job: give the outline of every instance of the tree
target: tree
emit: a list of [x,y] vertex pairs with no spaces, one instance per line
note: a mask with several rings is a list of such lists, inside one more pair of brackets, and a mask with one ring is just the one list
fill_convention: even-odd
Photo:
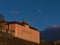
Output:
[[3,14],[0,13],[0,21],[4,20],[4,18],[5,18]]

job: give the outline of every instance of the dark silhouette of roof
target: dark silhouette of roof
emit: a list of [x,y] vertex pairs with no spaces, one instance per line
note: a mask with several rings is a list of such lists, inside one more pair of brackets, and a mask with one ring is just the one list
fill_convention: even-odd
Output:
[[22,26],[26,25],[30,26],[28,27],[37,31],[40,31],[35,28],[31,26],[27,23],[25,22],[21,22],[13,21],[11,22],[7,22],[7,24],[18,24]]
[[31,26],[29,28],[33,29],[37,31],[39,31],[37,29]]

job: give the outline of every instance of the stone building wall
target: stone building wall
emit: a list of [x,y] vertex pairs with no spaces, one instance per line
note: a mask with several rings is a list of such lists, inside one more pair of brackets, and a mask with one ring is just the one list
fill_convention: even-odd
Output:
[[37,43],[40,43],[40,32],[36,30],[32,29],[30,29],[28,25],[23,26],[16,24],[15,27],[15,36],[25,40]]

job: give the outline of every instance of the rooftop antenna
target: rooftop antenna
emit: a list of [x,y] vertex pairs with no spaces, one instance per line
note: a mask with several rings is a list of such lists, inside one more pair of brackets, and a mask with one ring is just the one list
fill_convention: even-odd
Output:
[[25,19],[24,17],[23,20],[23,24],[29,25],[28,24]]
[[27,19],[23,18],[23,22],[26,22],[26,20]]

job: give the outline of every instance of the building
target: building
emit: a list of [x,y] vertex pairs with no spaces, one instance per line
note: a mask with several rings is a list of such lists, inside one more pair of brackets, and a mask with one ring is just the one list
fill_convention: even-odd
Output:
[[[24,20],[23,22],[16,22],[16,21],[13,21],[13,22],[2,21],[0,22],[0,32],[2,34],[2,31],[5,38],[7,34],[9,35],[7,37],[11,38],[11,37],[16,37],[20,39],[28,41],[28,42],[36,43],[37,45],[40,45],[40,32],[35,28],[31,26],[27,23]],[[5,32],[7,32],[5,33]],[[6,33],[8,33],[6,34]],[[31,44],[32,45],[32,44]]]

